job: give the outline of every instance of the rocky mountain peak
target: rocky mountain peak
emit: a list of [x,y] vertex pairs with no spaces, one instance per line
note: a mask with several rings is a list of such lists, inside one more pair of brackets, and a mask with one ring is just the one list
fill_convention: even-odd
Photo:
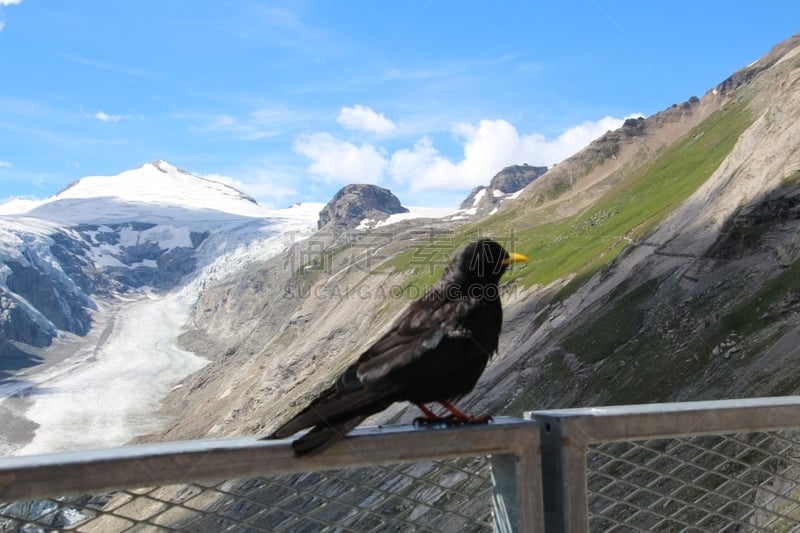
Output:
[[512,194],[522,189],[547,171],[547,166],[531,166],[527,164],[509,166],[503,169],[494,176],[491,181],[489,186],[494,189],[506,194]]
[[503,169],[492,178],[488,187],[484,186],[475,187],[467,198],[461,204],[459,208],[469,210],[474,208],[475,214],[482,215],[489,214],[512,195],[520,191],[548,170],[547,166],[533,166],[526,164],[509,166]]
[[402,206],[399,199],[389,190],[375,185],[363,184],[352,184],[341,188],[319,213],[318,229],[325,229],[337,230],[352,229],[360,225],[362,221],[367,219],[375,221],[387,219],[390,214],[407,213],[408,209]]

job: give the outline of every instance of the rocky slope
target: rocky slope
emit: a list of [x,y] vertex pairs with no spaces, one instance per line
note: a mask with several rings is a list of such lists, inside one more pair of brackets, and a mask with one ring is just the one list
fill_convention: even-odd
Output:
[[[312,240],[283,257],[251,268],[244,274],[207,290],[196,309],[193,332],[186,340],[200,339],[223,354],[172,397],[172,407],[185,415],[162,439],[263,432],[295,410],[384,329],[393,316],[439,274],[449,251],[477,235],[493,235],[534,259],[526,269],[514,271],[506,288],[506,317],[500,351],[476,391],[464,403],[473,411],[514,414],[533,408],[789,393],[800,389],[796,326],[798,257],[797,184],[800,180],[800,50],[797,36],[706,93],[644,119],[632,119],[536,179],[494,215],[460,227],[444,221],[390,226],[391,233],[364,231],[350,242],[329,247],[325,240]],[[397,406],[379,420],[403,420],[403,406]],[[211,405],[218,414],[213,420],[201,415]]]

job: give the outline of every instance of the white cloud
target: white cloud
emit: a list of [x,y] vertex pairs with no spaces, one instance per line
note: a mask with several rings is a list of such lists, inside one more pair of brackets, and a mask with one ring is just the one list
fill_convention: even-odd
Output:
[[424,136],[411,147],[397,150],[389,155],[386,150],[368,143],[357,144],[339,139],[328,133],[315,133],[298,138],[294,144],[295,151],[312,161],[307,170],[332,182],[352,183],[357,182],[380,183],[387,175],[396,185],[414,192],[437,190],[467,190],[477,185],[488,183],[494,174],[506,166],[524,163],[551,166],[569,157],[609,130],[618,129],[625,120],[608,116],[596,121],[587,121],[566,130],[555,138],[548,138],[540,133],[520,133],[514,125],[503,119],[481,120],[477,124],[459,123],[453,129],[453,136],[464,147],[461,159],[449,158],[437,149],[431,136]]
[[122,115],[108,114],[102,111],[98,111],[91,116],[102,122],[118,122],[124,118]]
[[10,162],[2,160],[0,160],[0,168],[11,168],[12,166],[12,164]]
[[380,182],[387,164],[386,158],[380,151],[370,144],[357,145],[349,142],[339,140],[327,133],[315,133],[302,136],[296,140],[294,146],[296,151],[311,160],[308,171],[324,178],[328,181],[350,183],[358,182],[365,183],[376,183]]
[[453,131],[456,137],[463,140],[463,159],[455,163],[438,152],[430,138],[426,137],[417,142],[412,149],[399,150],[392,155],[388,170],[394,181],[408,185],[414,191],[430,189],[462,189],[487,183],[496,172],[509,165],[525,163],[550,166],[574,154],[606,131],[620,127],[625,120],[612,117],[605,117],[598,121],[588,121],[568,129],[554,139],[548,139],[540,133],[520,134],[514,126],[505,120],[482,120],[476,125],[463,123],[456,126]]
[[[407,183],[415,190],[426,188],[438,188],[440,179],[458,174],[457,166],[446,158],[442,157],[429,137],[424,137],[416,143],[412,149],[404,149],[396,151],[391,158],[389,166],[389,173],[395,181]],[[466,188],[468,184],[461,184],[461,188]],[[422,187],[425,183],[428,187]]]
[[338,123],[349,129],[362,130],[383,134],[387,134],[396,130],[396,125],[390,120],[385,117],[383,113],[378,113],[370,108],[359,105],[349,107],[343,107],[340,112],[337,118]]
[[0,0],[0,6],[17,5],[23,0]]

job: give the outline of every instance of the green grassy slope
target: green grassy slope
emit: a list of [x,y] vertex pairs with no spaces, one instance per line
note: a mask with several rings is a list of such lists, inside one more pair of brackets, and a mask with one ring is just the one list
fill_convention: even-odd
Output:
[[553,221],[553,207],[541,208],[519,200],[496,214],[452,233],[432,235],[380,265],[377,271],[411,271],[408,287],[423,288],[437,279],[451,251],[477,236],[490,236],[533,259],[527,267],[514,270],[509,277],[526,287],[538,284],[545,285],[573,274],[582,279],[609,263],[631,242],[642,238],[698,188],[717,168],[730,151],[743,131],[751,124],[752,119],[744,103],[730,103],[712,115],[678,142],[664,149],[647,164],[613,175],[613,185],[589,207],[578,215]]

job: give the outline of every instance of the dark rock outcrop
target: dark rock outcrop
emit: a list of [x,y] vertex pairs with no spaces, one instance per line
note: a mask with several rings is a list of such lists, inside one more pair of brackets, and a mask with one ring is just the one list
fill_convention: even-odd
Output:
[[460,205],[460,209],[475,209],[475,215],[487,215],[511,195],[521,190],[545,173],[549,169],[545,166],[531,166],[527,164],[508,166],[495,175],[488,186],[479,186],[474,188],[469,195]]
[[511,194],[520,190],[529,184],[547,171],[547,166],[532,166],[525,164],[509,166],[503,169],[494,176],[491,181],[489,187],[506,194]]
[[[27,265],[14,261],[7,261],[6,264],[11,271],[7,278],[6,283],[9,290],[21,296],[59,329],[80,335],[84,335],[89,329],[91,325],[91,319],[86,309],[92,306],[91,302],[85,295],[76,293],[72,288],[61,282],[58,278],[47,275],[46,269],[33,264]],[[35,344],[27,339],[11,337],[15,339]]]
[[336,193],[320,213],[318,223],[318,229],[326,229],[337,231],[352,229],[358,226],[364,219],[375,220],[385,220],[390,214],[405,213],[409,211],[401,205],[399,199],[387,189],[375,185],[357,184],[352,184],[346,186]]
[[55,334],[55,330],[31,318],[21,302],[12,294],[0,287],[0,344],[3,348],[0,352],[0,356],[5,356],[7,351],[13,346],[5,341],[16,341],[25,343],[33,346],[40,347],[49,345],[52,338]]

